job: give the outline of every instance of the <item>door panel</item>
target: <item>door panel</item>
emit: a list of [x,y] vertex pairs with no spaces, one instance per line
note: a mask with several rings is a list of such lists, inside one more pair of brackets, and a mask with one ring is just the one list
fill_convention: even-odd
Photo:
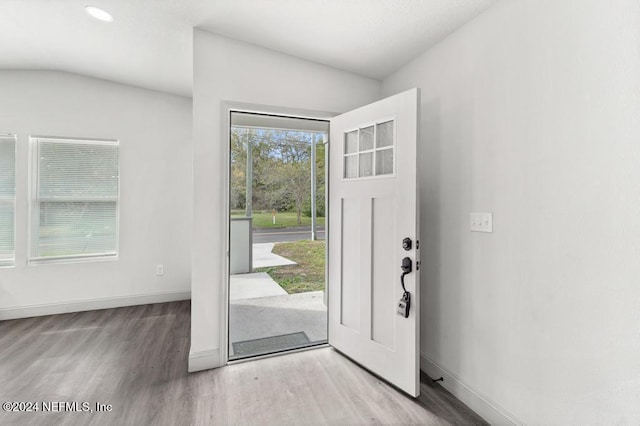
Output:
[[[419,394],[419,297],[416,242],[418,235],[418,220],[416,152],[417,146],[418,89],[413,89],[339,116],[331,120],[330,180],[329,251],[329,344],[414,397]],[[404,257],[409,257],[413,264],[413,271],[405,276],[405,285],[412,298],[409,318],[397,315],[397,305],[403,294],[400,279],[400,266]],[[413,240],[412,248],[406,252],[402,247],[402,240],[407,237]]]
[[[341,300],[347,300],[352,303],[341,303],[341,324],[354,330],[359,330],[360,324],[360,293],[361,289],[359,284],[361,271],[358,267],[351,259],[356,259],[361,257],[361,248],[360,244],[347,244],[342,246],[342,253],[340,267],[342,272],[341,277],[343,284],[341,287]],[[342,209],[341,213],[342,219],[342,234],[345,240],[352,241],[359,241],[361,236],[359,224],[360,222],[360,204],[358,200],[346,199],[341,199]]]
[[387,243],[395,238],[393,231],[389,224],[395,222],[395,199],[387,198],[385,199],[373,199],[372,218],[372,284],[372,305],[371,309],[372,327],[371,334],[372,340],[390,349],[394,348],[394,339],[395,303],[392,307],[389,302],[395,298],[394,286],[388,284],[396,281],[395,273],[385,265],[394,255],[393,247]]

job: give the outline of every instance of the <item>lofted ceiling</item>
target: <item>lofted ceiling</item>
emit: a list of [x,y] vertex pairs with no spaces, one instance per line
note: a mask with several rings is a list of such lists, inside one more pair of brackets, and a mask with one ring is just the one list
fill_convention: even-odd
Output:
[[[498,0],[0,0],[0,69],[43,69],[67,71],[191,97],[192,77],[192,27],[198,27],[233,38],[376,79],[382,79],[492,5]],[[113,14],[114,22],[106,23],[89,18],[84,9],[87,4],[97,6]]]

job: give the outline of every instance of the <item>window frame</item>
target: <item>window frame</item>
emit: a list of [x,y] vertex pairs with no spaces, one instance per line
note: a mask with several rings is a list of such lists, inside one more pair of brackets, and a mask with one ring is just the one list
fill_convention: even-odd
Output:
[[[366,122],[356,127],[347,129],[343,132],[341,144],[342,156],[342,166],[341,181],[354,181],[395,178],[397,175],[397,160],[396,156],[397,132],[397,117],[393,115],[376,120],[372,122]],[[381,174],[376,174],[376,160],[378,152],[389,150],[393,151],[393,173]],[[393,144],[380,148],[376,146],[377,142],[377,126],[391,121],[393,124]],[[360,150],[360,135],[361,129],[365,129],[369,127],[373,127],[373,148],[366,150]],[[360,176],[360,154],[372,153],[372,174],[368,176]],[[346,171],[345,160],[349,157],[354,157],[356,160],[356,177],[346,177]],[[346,144],[347,134],[356,132],[356,151],[349,153],[346,152]]]
[[[118,261],[120,253],[120,214],[121,192],[120,141],[116,139],[107,139],[83,137],[69,137],[30,135],[29,140],[30,158],[29,181],[29,215],[27,261],[28,266],[55,263],[77,263],[101,261]],[[38,257],[34,256],[34,233],[38,232],[35,228],[40,226],[40,213],[39,184],[40,179],[39,170],[39,141],[76,142],[84,144],[107,145],[115,145],[118,149],[118,178],[115,219],[115,244],[113,253],[82,254]]]
[[5,260],[0,259],[0,268],[8,268],[15,267],[16,263],[16,241],[17,239],[16,234],[17,230],[16,225],[16,213],[17,181],[17,156],[18,138],[16,134],[9,133],[5,134],[0,134],[0,137],[5,138],[12,138],[14,143],[13,158],[14,180],[14,186],[13,199],[2,197],[0,197],[0,203],[13,203],[13,258]]

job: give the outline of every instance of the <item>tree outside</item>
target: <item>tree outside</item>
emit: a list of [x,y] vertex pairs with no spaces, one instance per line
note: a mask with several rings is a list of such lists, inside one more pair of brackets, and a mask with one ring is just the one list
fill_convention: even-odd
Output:
[[311,184],[312,138],[316,137],[316,215],[320,218],[324,218],[325,156],[325,147],[316,133],[284,130],[231,127],[231,182],[230,207],[233,215],[246,210],[247,178],[247,165],[248,149],[251,149],[252,168],[251,173],[251,196],[252,215],[258,213],[269,214],[274,210],[280,213],[294,212],[297,226],[305,224],[305,217],[311,217]]

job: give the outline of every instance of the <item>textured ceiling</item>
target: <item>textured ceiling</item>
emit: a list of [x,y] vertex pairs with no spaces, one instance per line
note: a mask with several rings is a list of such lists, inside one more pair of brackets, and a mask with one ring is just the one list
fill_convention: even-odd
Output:
[[[0,68],[23,69],[50,69],[67,71],[173,93],[190,96],[192,83],[192,28],[196,26],[220,34],[377,79],[382,79],[492,5],[497,0],[0,0]],[[114,23],[106,24],[89,18],[83,9],[88,3],[109,11],[115,18]]]

